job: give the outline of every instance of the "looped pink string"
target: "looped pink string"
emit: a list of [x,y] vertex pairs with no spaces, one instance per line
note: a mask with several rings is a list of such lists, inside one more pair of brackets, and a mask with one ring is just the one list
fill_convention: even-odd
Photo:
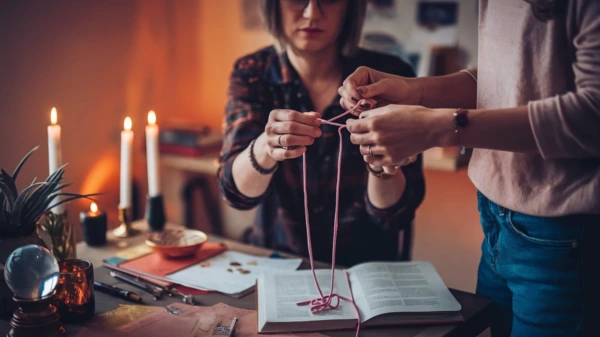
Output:
[[[342,136],[342,130],[346,129],[346,125],[332,122],[333,121],[353,112],[360,105],[360,101],[355,107],[329,120],[318,119],[324,124],[332,125],[338,127],[338,133],[340,141],[338,157],[338,162],[336,188],[336,197],[334,219],[334,224],[332,254],[331,281],[329,295],[324,295],[317,279],[314,264],[308,207],[308,202],[306,166],[306,154],[303,154],[303,178],[305,219],[307,235],[307,243],[312,275],[317,289],[319,293],[319,297],[309,301],[298,302],[297,305],[302,306],[310,305],[310,309],[311,313],[316,313],[337,308],[340,303],[340,299],[345,301],[351,303],[356,314],[358,322],[357,326],[356,335],[358,337],[361,323],[359,311],[354,301],[354,297],[351,290],[351,298],[347,298],[334,292],[334,275],[336,263],[336,258],[337,238],[339,223],[338,219],[339,211],[339,195],[341,175],[342,149],[343,151]],[[350,282],[347,270],[343,270],[350,290]]]

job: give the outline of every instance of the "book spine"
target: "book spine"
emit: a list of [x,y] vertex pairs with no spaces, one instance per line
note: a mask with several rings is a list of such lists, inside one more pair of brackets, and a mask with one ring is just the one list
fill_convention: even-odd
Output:
[[192,146],[197,146],[202,135],[197,134],[192,132],[186,132],[174,130],[161,130],[159,133],[159,144],[169,144],[185,146],[194,147]]
[[159,144],[159,152],[162,154],[170,154],[183,156],[190,157],[198,157],[216,153],[220,150],[221,146],[219,145],[215,145],[203,147],[191,146],[183,146],[171,144]]

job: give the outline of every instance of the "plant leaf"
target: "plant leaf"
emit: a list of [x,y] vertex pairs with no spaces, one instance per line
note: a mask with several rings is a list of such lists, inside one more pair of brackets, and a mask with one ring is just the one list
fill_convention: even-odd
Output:
[[2,169],[0,171],[0,182],[3,182],[9,188],[9,192],[5,191],[6,194],[11,194],[13,201],[17,196],[18,194],[16,185],[14,181],[10,175],[8,175],[8,173]]
[[5,181],[0,181],[0,190],[2,190],[6,196],[6,198],[8,205],[7,209],[9,212],[13,209],[15,200],[14,197],[14,196],[11,192],[9,186],[8,186],[3,182]]
[[14,203],[14,207],[12,211],[11,220],[12,225],[24,225],[20,223],[21,217],[21,213],[24,203],[24,201],[27,197],[29,193],[32,189],[38,188],[38,186],[46,184],[45,182],[40,182],[31,185],[25,188],[20,194]]
[[[58,192],[50,195],[49,198],[53,198],[57,196],[71,196],[84,198],[84,195],[76,193],[64,192]],[[88,197],[95,196],[101,195],[103,193],[92,193],[94,194],[89,194],[87,195]],[[86,198],[88,199],[90,198]]]
[[8,225],[6,222],[6,218],[4,209],[1,206],[0,208],[0,231],[4,230],[3,226],[1,226],[5,224]]
[[[31,207],[35,208],[34,206],[38,204],[43,202],[43,200],[47,199],[48,195],[54,192],[54,190],[59,183],[62,179],[63,169],[59,169],[49,176],[46,180],[47,185],[41,187],[37,190],[34,193],[29,199],[25,207],[28,209]],[[39,217],[39,213],[33,216],[33,218],[38,219]]]
[[80,195],[63,199],[58,202],[57,202],[51,206],[50,206],[46,209],[49,210],[57,206],[70,201],[83,198],[94,201],[95,200],[90,197],[100,195],[98,194],[87,194],[83,195]]
[[34,152],[39,149],[39,145],[35,147],[26,154],[17,166],[13,173],[12,178],[15,182],[22,167],[28,159],[33,153]]

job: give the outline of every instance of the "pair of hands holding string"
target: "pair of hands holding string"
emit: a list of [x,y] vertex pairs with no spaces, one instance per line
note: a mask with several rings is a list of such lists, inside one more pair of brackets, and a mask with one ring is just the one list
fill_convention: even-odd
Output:
[[[411,110],[424,108],[418,105],[422,97],[413,97],[415,92],[420,92],[418,84],[412,83],[410,79],[379,72],[365,67],[360,67],[344,81],[338,92],[341,96],[340,103],[343,108],[351,111],[359,119],[349,118],[346,125],[351,134],[351,142],[359,146],[364,160],[377,170],[384,169],[387,174],[395,174],[399,167],[410,164],[416,160],[418,154],[427,148],[423,143],[424,135],[414,125],[416,121],[409,122]],[[301,112],[285,109],[276,109],[271,112],[265,129],[269,155],[278,161],[300,157],[313,142],[323,134],[320,127],[323,123],[318,112]],[[398,114],[399,107],[402,112]]]

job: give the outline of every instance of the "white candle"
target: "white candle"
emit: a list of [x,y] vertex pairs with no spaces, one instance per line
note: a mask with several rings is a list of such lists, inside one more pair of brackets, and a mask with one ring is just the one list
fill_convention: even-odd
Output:
[[154,111],[150,111],[148,114],[148,124],[145,129],[146,135],[147,166],[148,174],[148,193],[150,197],[154,197],[160,195],[159,162],[159,153],[158,142],[159,128],[156,124],[156,115]]
[[131,196],[132,180],[132,151],[134,132],[131,130],[132,126],[132,122],[130,117],[126,117],[124,121],[124,129],[121,133],[121,145],[120,178],[120,202],[119,206],[122,208],[131,208],[132,204]]
[[[49,174],[52,174],[58,169],[62,166],[61,137],[61,127],[57,123],[57,111],[54,106],[51,111],[51,125],[48,126],[48,147],[49,169]],[[64,205],[60,205],[53,208],[52,212],[56,214],[60,214],[64,212]],[[52,201],[52,205],[60,200],[59,196]]]

